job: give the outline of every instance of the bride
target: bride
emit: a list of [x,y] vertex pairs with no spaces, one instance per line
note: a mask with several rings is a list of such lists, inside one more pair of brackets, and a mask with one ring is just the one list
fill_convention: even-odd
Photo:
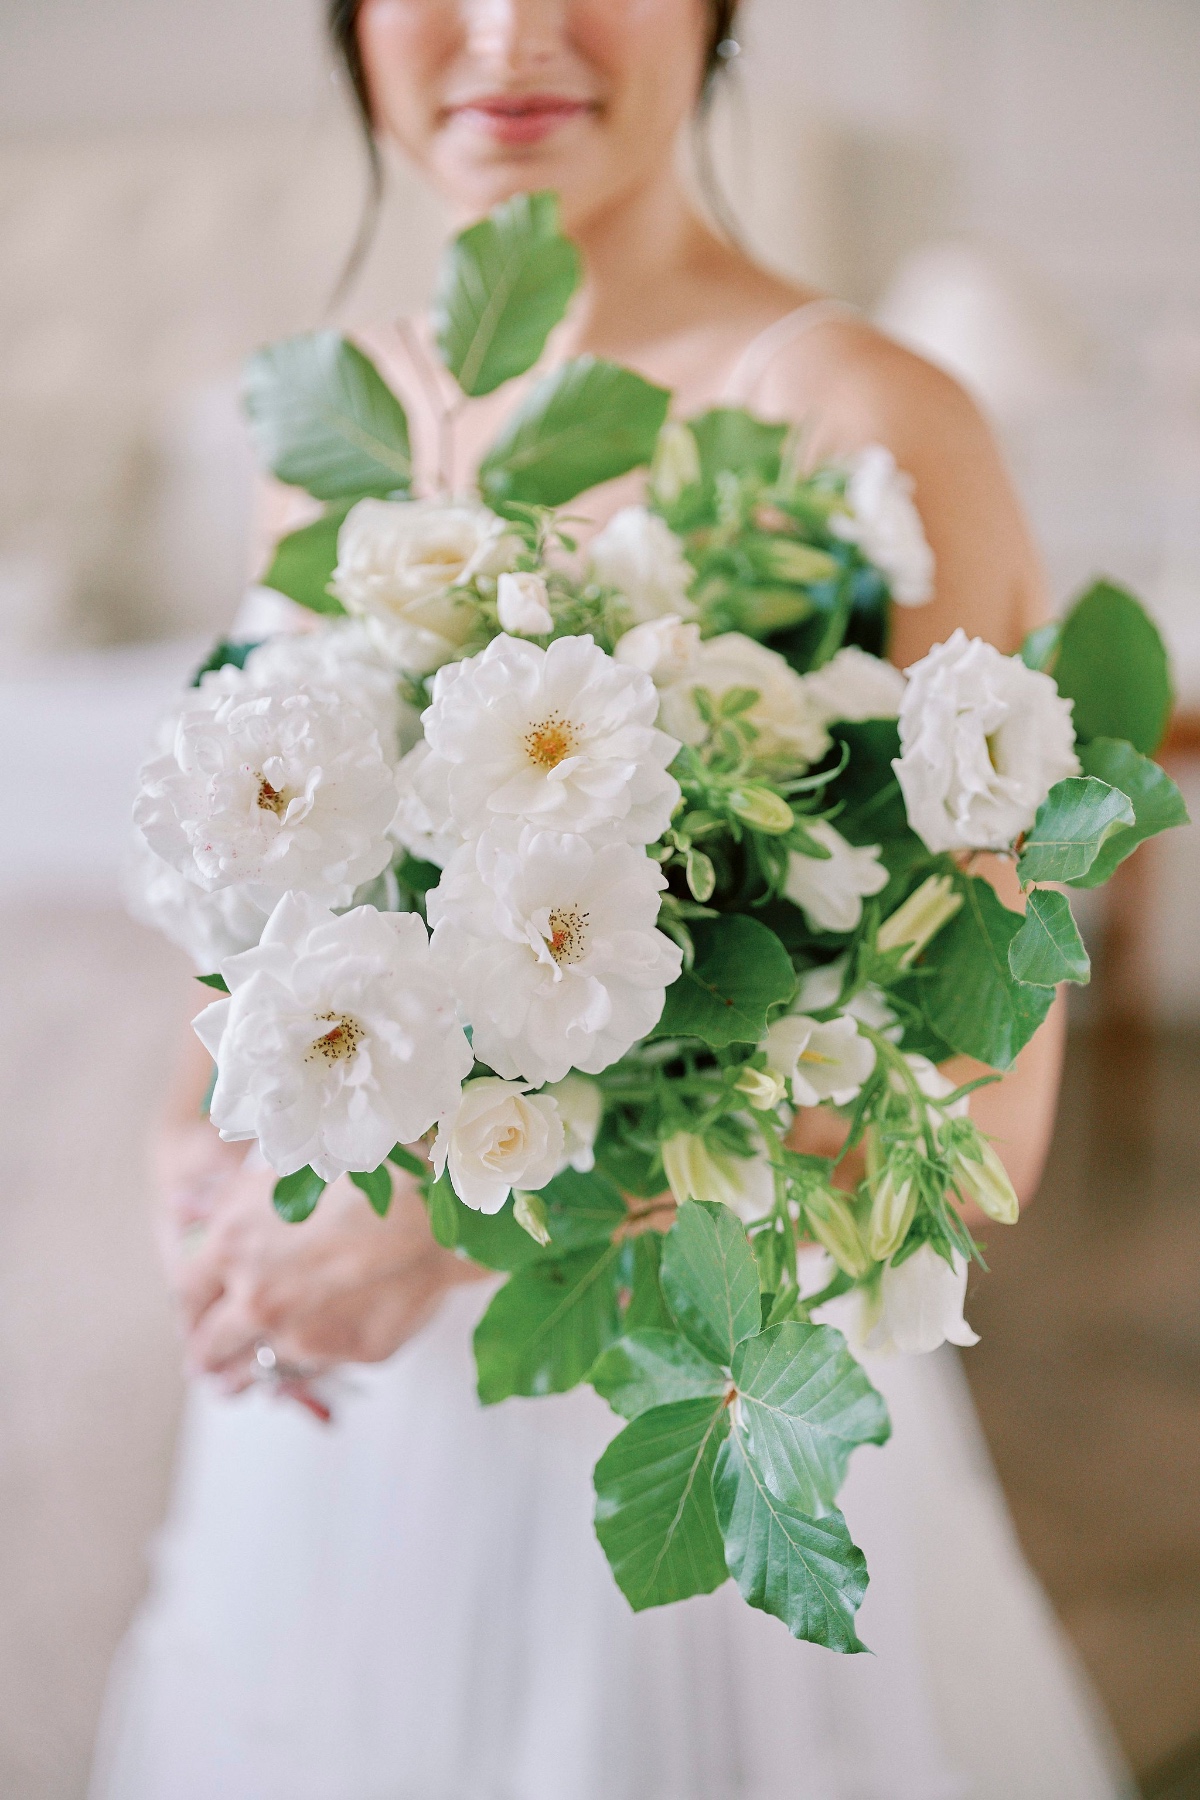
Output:
[[[871,1364],[895,1422],[892,1442],[858,1452],[841,1502],[874,1575],[860,1627],[874,1654],[846,1659],[801,1643],[725,1589],[655,1613],[630,1614],[592,1535],[590,1468],[617,1423],[591,1390],[482,1409],[474,1398],[470,1332],[492,1290],[489,1278],[433,1243],[418,1196],[400,1187],[384,1222],[350,1183],[336,1183],[304,1226],[283,1225],[270,1207],[271,1174],[198,1120],[208,1069],[197,1051],[158,1146],[166,1262],[186,1330],[193,1389],[172,1511],[157,1552],[155,1586],[113,1673],[92,1789],[96,1800],[1086,1800],[1128,1791],[1107,1735],[1013,1538],[951,1351]],[[699,220],[675,175],[676,137],[730,45],[734,0],[333,0],[330,23],[371,132],[400,146],[466,220],[518,190],[554,188],[586,261],[587,282],[554,351],[609,356],[672,388],[682,417],[725,401],[807,425],[815,457],[884,443],[911,475],[937,569],[934,601],[897,614],[892,655],[907,665],[959,625],[1010,652],[1042,615],[1043,595],[1031,544],[986,428],[955,384],[839,306],[772,276]],[[1063,1024],[1054,1014],[1009,1075],[972,1100],[1023,1195],[1034,1191],[1051,1128]],[[446,447],[420,327],[402,326],[367,340],[413,420],[419,468],[445,470]],[[524,384],[514,382],[461,414],[449,479],[460,489]],[[344,1371],[329,1429],[258,1376],[275,1363]],[[628,481],[591,496],[596,522],[630,496]],[[311,1388],[291,1383],[291,1397],[320,1408]]]

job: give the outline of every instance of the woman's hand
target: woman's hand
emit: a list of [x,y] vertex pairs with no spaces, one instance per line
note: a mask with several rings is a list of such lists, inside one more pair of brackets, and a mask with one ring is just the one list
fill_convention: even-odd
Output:
[[338,1362],[384,1360],[427,1322],[450,1287],[486,1274],[435,1244],[423,1204],[409,1178],[395,1176],[393,1201],[387,1217],[381,1220],[349,1179],[330,1184],[311,1218],[298,1226],[282,1221],[272,1207],[273,1172],[247,1163],[239,1145],[239,1167],[225,1171],[204,1221],[191,1221],[166,1257],[187,1337],[188,1363],[193,1372],[217,1375],[228,1392],[238,1392],[256,1379],[255,1346],[268,1342],[279,1364],[314,1374]]

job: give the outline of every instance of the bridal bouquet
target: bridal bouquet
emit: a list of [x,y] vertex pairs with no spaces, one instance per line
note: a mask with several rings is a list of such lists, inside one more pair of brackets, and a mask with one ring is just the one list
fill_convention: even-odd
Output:
[[[982,1257],[959,1204],[1011,1225],[1018,1202],[996,1151],[969,1116],[971,1090],[1013,1064],[1064,982],[1089,978],[1067,891],[1103,883],[1142,840],[1186,818],[1178,790],[1152,759],[1171,704],[1165,653],[1133,598],[1102,583],[1011,657],[958,631],[903,675],[884,660],[890,608],[929,598],[933,564],[906,481],[884,449],[814,468],[787,429],[730,408],[669,420],[669,394],[626,369],[583,355],[536,378],[479,466],[476,493],[415,496],[406,414],[368,358],[342,336],[324,332],[274,345],[249,364],[245,404],[267,467],[313,499],[313,521],[281,541],[264,581],[312,611],[314,630],[219,647],[165,724],[138,795],[142,910],[191,953],[215,997],[195,1022],[215,1065],[210,1117],[226,1140],[254,1140],[277,1175],[275,1206],[297,1223],[345,1175],[384,1213],[397,1167],[421,1183],[437,1240],[505,1276],[475,1333],[482,1401],[593,1386],[625,1422],[595,1468],[596,1529],[620,1587],[636,1609],[711,1590],[727,1578],[798,1637],[850,1652],[868,1572],[835,1501],[853,1448],[887,1439],[888,1414],[855,1352],[919,1352],[976,1341],[962,1315],[968,1263]],[[460,404],[534,368],[579,279],[552,195],[518,196],[451,245],[433,310],[443,445]],[[646,504],[625,507],[582,549],[565,507],[586,489],[646,466]],[[845,1140],[836,1156],[805,1153],[795,1128],[809,1108],[836,1114]],[[984,851],[1014,861],[1026,906],[1011,911],[974,867]],[[958,1054],[986,1067],[957,1087],[937,1066]]]

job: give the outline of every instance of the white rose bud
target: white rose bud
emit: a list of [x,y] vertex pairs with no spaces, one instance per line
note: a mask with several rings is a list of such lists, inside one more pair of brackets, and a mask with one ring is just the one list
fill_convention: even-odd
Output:
[[935,875],[928,878],[882,923],[877,938],[877,948],[885,952],[903,948],[902,966],[907,968],[938,932],[957,912],[963,903],[963,897],[955,888],[951,876]]
[[544,1095],[528,1095],[526,1084],[486,1077],[465,1082],[458,1105],[440,1118],[431,1160],[439,1177],[447,1167],[456,1193],[466,1206],[488,1214],[499,1212],[513,1187],[536,1190],[550,1181],[561,1165],[564,1135],[555,1101]]
[[687,487],[699,481],[701,473],[698,445],[690,428],[682,422],[667,420],[660,429],[652,462],[650,485],[654,496],[666,506],[672,505]]
[[500,625],[504,631],[518,636],[537,637],[552,633],[554,622],[549,606],[547,585],[542,576],[532,572],[507,572],[499,574],[497,589],[497,606]]
[[635,668],[650,676],[657,686],[666,686],[680,679],[694,663],[701,642],[699,625],[682,621],[677,614],[669,614],[636,626],[621,636],[614,647],[613,658],[624,666]]
[[627,603],[635,621],[642,622],[669,614],[684,616],[695,612],[687,594],[696,572],[685,556],[682,544],[662,519],[639,505],[620,509],[588,546],[589,577],[601,585],[616,589]]
[[514,1220],[543,1248],[551,1242],[546,1207],[539,1194],[518,1189],[514,1195]]

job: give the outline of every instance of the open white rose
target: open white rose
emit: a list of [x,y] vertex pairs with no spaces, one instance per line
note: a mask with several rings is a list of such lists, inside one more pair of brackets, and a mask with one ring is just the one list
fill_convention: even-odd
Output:
[[554,1100],[546,1095],[528,1095],[526,1085],[487,1077],[465,1082],[458,1102],[440,1119],[432,1153],[433,1166],[439,1177],[447,1167],[458,1198],[467,1206],[489,1215],[500,1211],[513,1187],[536,1191],[548,1183],[561,1165],[565,1132]]
[[932,598],[935,567],[934,556],[926,538],[921,518],[912,498],[914,484],[911,477],[898,469],[892,453],[878,444],[863,449],[851,464],[845,495],[847,513],[835,515],[831,523],[834,534],[857,544],[863,555],[883,573],[894,601],[903,606],[919,606]]
[[132,916],[159,929],[166,938],[186,953],[199,974],[213,973],[225,957],[257,945],[270,911],[255,901],[243,886],[232,885],[210,893],[153,852],[140,832],[135,830],[121,876],[122,895]]
[[700,686],[718,697],[733,688],[755,688],[759,696],[745,716],[759,734],[753,753],[760,762],[785,770],[801,769],[824,755],[831,742],[823,719],[803,682],[782,656],[741,633],[732,632],[700,642],[688,667],[673,681],[662,687],[660,720],[665,730],[688,744],[703,743],[708,730],[696,706],[693,691]]
[[677,615],[669,614],[633,627],[621,636],[614,647],[613,658],[624,666],[637,669],[649,676],[659,688],[668,686],[683,677],[693,665],[701,643],[699,626],[693,622],[684,622]]
[[725,1204],[733,1209],[745,1223],[752,1223],[770,1212],[774,1204],[774,1175],[770,1164],[762,1154],[746,1158],[710,1149],[700,1135],[679,1131],[662,1143],[661,1152],[669,1186],[676,1203],[682,1205],[689,1199]]
[[285,631],[267,640],[250,653],[243,668],[246,681],[256,688],[298,692],[326,688],[370,719],[378,732],[386,760],[393,761],[420,738],[419,714],[400,698],[396,670],[381,653],[361,620],[331,620],[310,630]]
[[603,1115],[603,1096],[600,1088],[595,1082],[577,1074],[571,1074],[544,1090],[555,1103],[564,1128],[563,1164],[583,1174],[595,1167],[594,1147]]
[[390,836],[415,858],[443,868],[462,841],[461,835],[451,827],[447,779],[449,766],[433,756],[426,741],[422,739],[402,760],[396,769],[397,809],[390,827]]
[[[560,638],[545,649],[502,635],[477,656],[441,669],[434,682],[432,704],[422,716],[431,753],[444,765],[450,816],[464,838],[507,816],[560,832],[603,832],[636,844],[654,841],[666,827],[680,793],[667,769],[679,745],[655,726],[659,698],[650,680],[638,671],[619,666],[587,636]],[[442,773],[429,761],[419,775],[426,803]]]
[[593,582],[619,590],[637,623],[668,614],[686,617],[695,611],[687,593],[696,572],[685,556],[681,542],[661,518],[641,506],[629,506],[618,511],[588,546],[588,571]]
[[1040,805],[1055,782],[1079,772],[1070,702],[1060,697],[1052,679],[979,639],[969,639],[961,628],[908,670],[909,682],[899,716],[901,756],[892,764],[903,792],[910,825],[932,852],[1007,848],[1031,826]]
[[546,635],[553,631],[554,621],[549,607],[547,585],[543,577],[534,572],[501,572],[497,582],[497,607],[499,622],[504,632],[533,637]]
[[352,506],[338,533],[338,560],[329,588],[350,612],[363,616],[376,643],[397,668],[417,675],[430,672],[449,660],[464,643],[478,621],[469,597],[457,592],[479,577],[494,577],[512,568],[520,545],[494,513],[475,502],[395,501],[367,498]]
[[889,719],[898,717],[906,686],[905,676],[890,663],[855,646],[846,646],[835,653],[829,662],[802,678],[809,699],[824,721],[860,722],[872,719]]
[[193,1025],[218,1067],[209,1114],[226,1142],[257,1138],[266,1161],[282,1176],[309,1165],[326,1180],[379,1166],[397,1142],[414,1142],[457,1103],[459,1087],[472,1068],[473,1055],[456,1017],[450,986],[434,966],[424,924],[416,914],[381,913],[365,905],[338,917],[302,894],[289,893],[275,907],[258,947],[224,960],[220,969],[232,992],[203,1011]]
[[796,1106],[815,1106],[826,1100],[842,1106],[854,1099],[875,1066],[875,1050],[870,1041],[859,1034],[855,1019],[845,1014],[825,1024],[802,1015],[791,1013],[772,1023],[761,1045],[770,1065],[788,1082]]
[[349,906],[355,889],[379,874],[392,858],[387,831],[397,806],[395,780],[370,719],[329,692],[258,691],[231,670],[228,682],[193,691],[179,712],[170,750],[143,766],[133,817],[153,851],[208,891],[234,885],[247,888],[255,903],[268,908],[287,890],[300,890],[331,906]]
[[853,847],[825,820],[806,821],[806,831],[831,854],[824,860],[791,851],[784,891],[786,897],[802,910],[811,929],[843,933],[854,930],[862,918],[862,897],[876,894],[886,886],[890,875],[880,859],[880,846]]
[[559,1081],[573,1069],[599,1074],[654,1027],[663,1010],[666,986],[679,976],[680,948],[655,928],[664,878],[657,862],[629,844],[594,845],[582,837],[497,825],[480,840],[457,851],[427,901],[435,951],[455,988],[479,1057],[500,1075],[540,1084]]

